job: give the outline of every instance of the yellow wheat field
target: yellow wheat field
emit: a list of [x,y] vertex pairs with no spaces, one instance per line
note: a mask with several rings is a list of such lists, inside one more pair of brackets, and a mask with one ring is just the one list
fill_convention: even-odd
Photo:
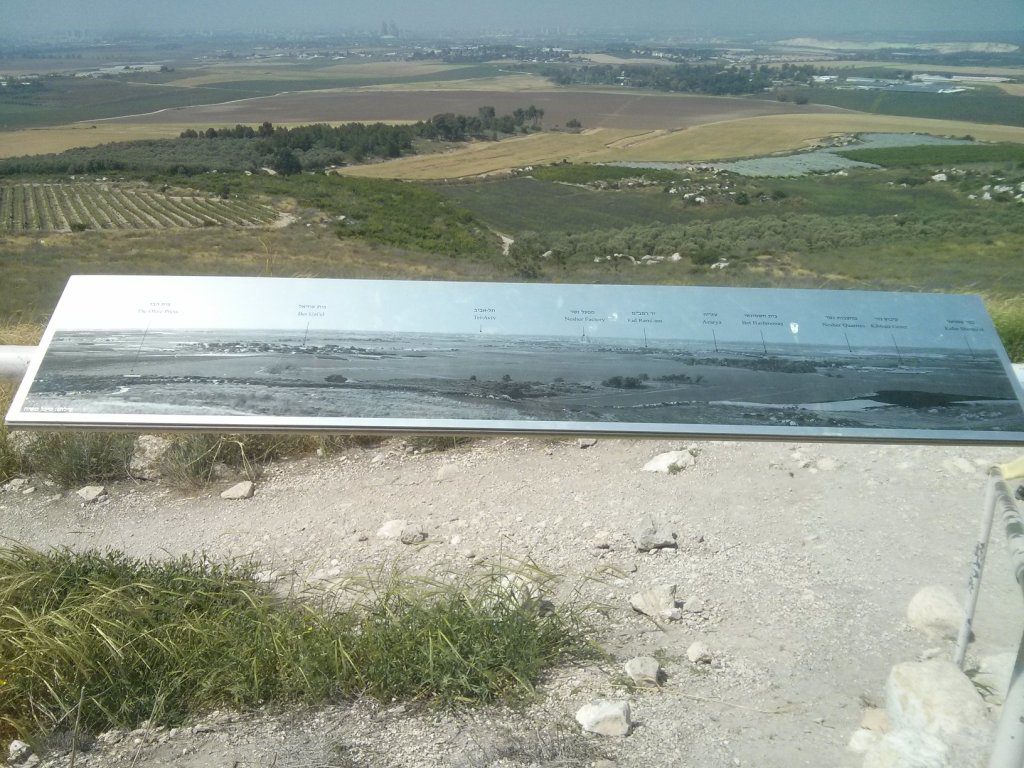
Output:
[[845,114],[777,115],[742,119],[702,125],[679,131],[654,130],[644,132],[595,128],[579,134],[546,133],[496,142],[480,142],[442,154],[413,156],[376,164],[346,168],[343,173],[357,176],[419,180],[458,178],[505,172],[513,168],[568,160],[573,162],[646,161],[702,161],[762,155],[805,148],[830,135],[860,132],[918,132],[939,135],[972,135],[979,140],[1024,142],[1024,127],[850,113]]
[[180,125],[175,126],[154,124],[148,125],[112,124],[100,122],[94,125],[84,123],[80,124],[0,132],[0,158],[61,152],[78,147],[89,147],[111,142],[178,137],[182,129]]

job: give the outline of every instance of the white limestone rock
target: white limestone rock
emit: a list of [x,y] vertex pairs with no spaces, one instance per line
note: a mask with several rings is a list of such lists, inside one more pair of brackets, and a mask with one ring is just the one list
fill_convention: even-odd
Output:
[[900,730],[886,735],[866,752],[862,768],[951,768],[948,759],[948,751],[943,742],[934,736],[914,730]]
[[889,675],[886,687],[886,709],[894,731],[917,731],[934,736],[948,744],[952,741],[987,737],[990,727],[985,703],[973,684],[955,664],[946,660],[934,659],[921,662],[908,662],[895,665]]
[[583,706],[576,713],[575,718],[584,731],[607,736],[625,736],[629,734],[632,724],[629,702],[625,700],[611,700],[599,699]]
[[630,597],[630,603],[634,610],[657,620],[675,621],[682,617],[682,611],[676,605],[675,595],[677,589],[676,585],[659,585],[635,594]]
[[932,585],[920,589],[913,597],[907,607],[907,619],[912,626],[934,639],[956,640],[964,617],[963,608],[951,591],[944,586]]
[[161,463],[170,445],[170,440],[154,435],[140,435],[136,441],[134,451],[129,466],[129,473],[133,478],[143,480],[158,480],[161,476]]
[[104,486],[94,485],[89,485],[81,488],[76,493],[85,503],[93,503],[107,495],[107,491]]
[[1016,659],[1016,652],[1006,652],[987,656],[981,658],[977,672],[973,675],[973,681],[976,687],[980,687],[984,698],[991,703],[999,705],[1003,703],[1011,678]]
[[255,484],[251,481],[246,481],[242,481],[232,486],[224,491],[220,494],[221,498],[231,500],[237,500],[248,499],[254,496]]
[[677,534],[669,525],[655,520],[652,516],[647,516],[637,527],[634,531],[633,536],[637,551],[646,552],[657,549],[677,547]]
[[695,641],[687,648],[687,658],[694,664],[710,664],[713,659],[713,655],[704,643],[699,641]]
[[669,474],[675,474],[695,465],[695,458],[689,450],[678,450],[660,454],[652,458],[643,466],[642,471]]
[[649,656],[642,656],[631,659],[625,663],[624,668],[625,672],[637,686],[655,688],[660,686],[662,671],[660,664],[656,658]]

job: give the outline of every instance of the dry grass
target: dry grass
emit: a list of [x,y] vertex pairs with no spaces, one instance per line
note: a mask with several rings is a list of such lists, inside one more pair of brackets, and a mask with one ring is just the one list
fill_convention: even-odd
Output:
[[541,133],[494,142],[477,142],[449,153],[416,156],[370,165],[347,168],[343,172],[349,175],[379,178],[430,179],[458,178],[501,172],[526,165],[545,164],[567,159],[576,161],[607,153],[609,146],[616,142],[647,134],[629,130],[595,129],[576,134],[566,133]]
[[76,147],[89,147],[111,142],[172,138],[178,137],[182,129],[179,125],[148,124],[144,125],[126,124],[113,124],[100,122],[96,124],[78,124],[4,132],[0,132],[0,158],[39,154],[58,153]]
[[621,160],[656,161],[701,161],[752,156],[803,149],[830,135],[859,132],[918,132],[939,135],[972,135],[981,140],[1024,142],[1024,128],[1019,127],[856,113],[845,114],[772,115],[706,124],[678,131],[656,130],[594,129],[578,134],[546,133],[494,142],[480,142],[448,153],[408,157],[388,162],[345,169],[344,173],[356,176],[418,180],[461,178],[505,172],[512,168],[556,162],[560,160],[602,162]]
[[39,323],[23,322],[0,321],[0,345],[31,346],[38,345],[45,327]]
[[939,135],[972,135],[979,140],[1024,142],[1024,128],[1020,127],[917,118],[852,113],[845,114],[773,115],[702,125],[680,131],[651,133],[649,139],[631,142],[628,146],[611,146],[603,153],[592,153],[589,160],[699,161],[750,156],[801,149],[812,145],[821,138],[834,134],[861,132],[918,132]]

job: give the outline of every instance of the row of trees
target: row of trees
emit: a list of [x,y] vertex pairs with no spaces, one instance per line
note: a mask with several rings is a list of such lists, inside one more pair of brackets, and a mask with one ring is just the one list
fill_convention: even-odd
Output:
[[71,150],[58,154],[29,156],[0,160],[0,175],[133,173],[191,175],[213,171],[253,171],[267,166],[284,175],[381,158],[393,158],[415,152],[415,140],[466,141],[475,138],[497,139],[500,135],[540,130],[545,110],[531,105],[507,115],[498,115],[493,107],[483,107],[474,115],[439,114],[428,120],[409,125],[349,123],[342,125],[314,124],[288,128],[265,122],[258,126],[238,125],[227,128],[187,129],[176,139],[127,142]]

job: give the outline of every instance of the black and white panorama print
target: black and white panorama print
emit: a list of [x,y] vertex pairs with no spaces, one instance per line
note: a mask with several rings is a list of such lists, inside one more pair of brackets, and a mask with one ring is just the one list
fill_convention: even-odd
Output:
[[1024,414],[1019,387],[980,299],[967,296],[866,292],[716,288],[235,278],[99,277],[72,277],[45,338],[45,351],[14,401],[11,425],[72,424],[243,428],[469,430],[916,440],[1024,442]]

